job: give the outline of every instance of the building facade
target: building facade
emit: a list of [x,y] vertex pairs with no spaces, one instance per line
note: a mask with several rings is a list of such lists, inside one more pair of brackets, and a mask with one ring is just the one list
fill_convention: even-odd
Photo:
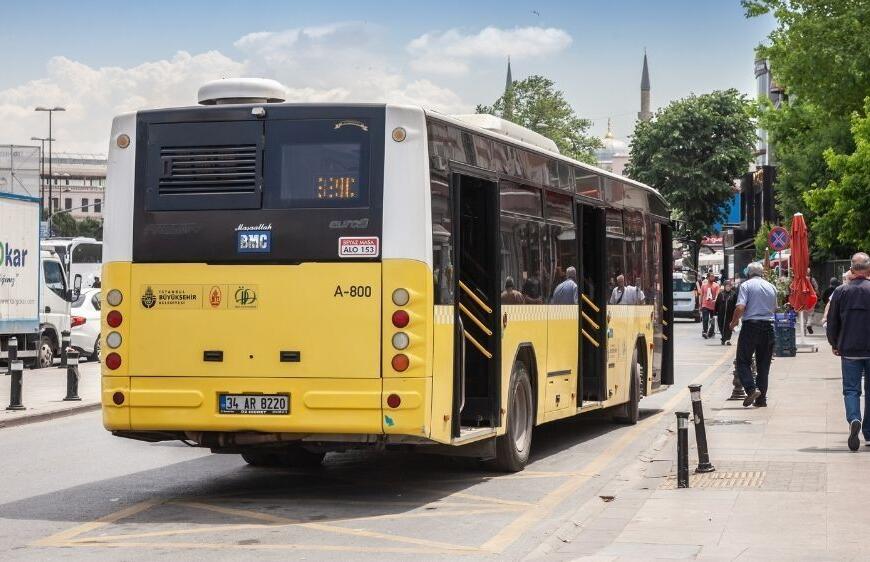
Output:
[[48,177],[48,158],[44,166],[45,173],[43,177],[44,185],[43,194],[45,207],[48,208],[49,182],[52,202],[51,208],[53,212],[66,211],[74,218],[81,220],[87,218],[102,220],[103,206],[107,167],[107,156],[95,154],[63,153],[55,152],[51,160],[52,178]]
[[0,145],[0,192],[33,197],[39,197],[40,175],[40,146],[12,145]]

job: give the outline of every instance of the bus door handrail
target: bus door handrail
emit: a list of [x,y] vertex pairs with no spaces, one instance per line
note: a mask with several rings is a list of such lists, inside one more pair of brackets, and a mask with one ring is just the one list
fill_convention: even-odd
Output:
[[595,313],[599,313],[600,312],[600,308],[593,303],[584,293],[581,293],[581,297],[584,302],[590,307],[592,308]]
[[465,388],[466,376],[466,346],[465,337],[466,333],[462,319],[457,314],[457,319],[459,323],[459,328],[463,335],[460,339],[461,344],[460,353],[460,387],[461,385],[460,394],[460,404],[458,410],[459,414],[463,411],[466,399],[466,392]]
[[458,283],[459,287],[483,310],[488,314],[492,314],[493,310],[468,287],[465,283],[460,280]]

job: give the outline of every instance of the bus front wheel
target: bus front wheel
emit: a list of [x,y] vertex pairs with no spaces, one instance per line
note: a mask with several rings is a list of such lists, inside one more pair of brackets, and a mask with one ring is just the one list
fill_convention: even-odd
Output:
[[495,468],[505,472],[517,472],[522,470],[528,462],[532,438],[534,409],[532,390],[528,370],[523,362],[515,362],[508,389],[508,409],[506,433],[497,438]]

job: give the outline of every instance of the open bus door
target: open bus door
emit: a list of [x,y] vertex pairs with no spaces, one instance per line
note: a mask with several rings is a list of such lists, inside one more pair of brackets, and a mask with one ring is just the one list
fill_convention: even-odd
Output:
[[466,174],[454,173],[451,179],[452,200],[455,206],[453,215],[460,218],[455,224],[453,234],[457,249],[455,259],[457,305],[455,309],[455,335],[453,427],[453,437],[459,437],[463,428],[496,427],[501,425],[500,298],[498,273],[500,269],[498,245],[499,222],[498,199],[498,185],[496,181]]
[[580,322],[579,341],[580,349],[578,387],[578,406],[582,406],[584,402],[599,402],[606,399],[607,380],[607,296],[605,226],[605,209],[592,205],[578,203],[576,210],[579,249],[580,280],[579,291]]

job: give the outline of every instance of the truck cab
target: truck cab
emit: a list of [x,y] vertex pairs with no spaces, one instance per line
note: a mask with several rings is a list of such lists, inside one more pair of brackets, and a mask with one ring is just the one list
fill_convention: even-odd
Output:
[[41,250],[40,287],[40,337],[37,347],[36,366],[40,368],[51,366],[55,357],[61,353],[61,332],[70,330],[70,308],[71,296],[75,291],[70,290],[64,267],[59,256],[54,252]]

